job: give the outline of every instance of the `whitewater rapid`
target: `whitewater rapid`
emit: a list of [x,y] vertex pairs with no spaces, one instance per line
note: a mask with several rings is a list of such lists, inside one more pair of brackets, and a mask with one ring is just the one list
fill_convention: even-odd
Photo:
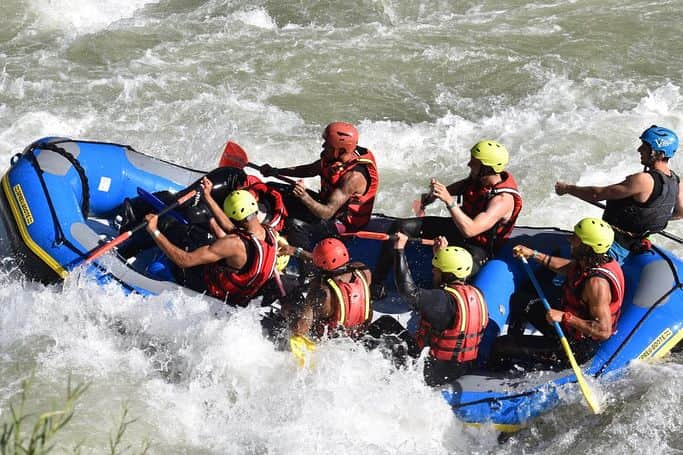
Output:
[[[245,148],[252,162],[279,166],[311,162],[319,155],[323,125],[335,120],[351,121],[360,128],[360,144],[375,151],[382,179],[375,211],[409,217],[414,197],[425,190],[431,176],[449,183],[467,174],[468,149],[483,137],[502,141],[511,152],[510,165],[525,198],[519,224],[570,228],[580,216],[600,216],[596,208],[552,192],[556,179],[583,184],[613,183],[638,170],[638,134],[653,123],[683,132],[683,55],[680,51],[681,6],[675,1],[470,2],[392,0],[348,2],[286,2],[230,0],[4,0],[0,5],[0,160],[4,163],[38,137],[57,136],[118,142],[157,157],[206,171],[217,165],[224,142],[232,138]],[[320,346],[314,370],[303,370],[261,336],[258,308],[230,312],[178,294],[147,298],[125,295],[116,286],[100,287],[73,273],[63,286],[45,286],[25,281],[6,257],[0,280],[0,419],[6,419],[24,378],[35,375],[31,410],[42,410],[64,395],[67,379],[91,383],[58,443],[67,453],[82,440],[87,453],[104,453],[124,405],[134,420],[124,438],[134,448],[149,439],[153,453],[366,453],[370,454],[535,453],[680,453],[681,360],[677,356],[655,365],[636,365],[618,385],[598,385],[607,411],[593,417],[576,396],[500,447],[494,429],[465,427],[453,416],[438,392],[423,386],[420,365],[397,371],[384,358],[341,339]],[[681,255],[683,246],[658,238],[658,243]],[[683,236],[683,226],[672,222],[667,230]],[[446,214],[437,204],[427,214]],[[678,156],[671,162],[675,172],[681,169]]]

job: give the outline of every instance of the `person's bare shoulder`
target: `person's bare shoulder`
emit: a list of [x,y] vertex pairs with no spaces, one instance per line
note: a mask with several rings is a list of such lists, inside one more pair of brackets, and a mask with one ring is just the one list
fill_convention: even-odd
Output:
[[243,243],[241,238],[237,234],[231,233],[224,236],[218,239],[212,244],[210,246],[211,250],[219,254],[223,255],[227,255],[227,252],[231,252],[238,248],[243,248]]
[[341,185],[344,191],[348,194],[364,194],[367,188],[368,183],[363,172],[359,170],[354,169],[344,174],[341,180]]

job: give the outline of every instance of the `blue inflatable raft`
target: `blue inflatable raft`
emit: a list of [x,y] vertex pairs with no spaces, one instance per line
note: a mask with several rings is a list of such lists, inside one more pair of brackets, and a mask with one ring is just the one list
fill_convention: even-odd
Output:
[[[88,254],[105,241],[114,238],[119,234],[115,219],[123,200],[137,198],[139,188],[151,192],[164,191],[177,192],[201,178],[205,173],[165,162],[138,152],[128,146],[100,142],[76,141],[60,138],[42,138],[12,158],[10,168],[2,178],[2,199],[0,207],[4,223],[2,237],[7,240],[18,265],[30,278],[49,283],[60,281],[72,270],[83,264]],[[107,255],[88,265],[87,272],[101,283],[116,280],[128,290],[147,295],[180,289],[189,293],[194,293],[172,282],[154,277],[150,268],[154,264],[155,252],[144,252],[131,260]]]
[[[116,217],[124,200],[143,194],[164,191],[177,194],[200,179],[206,173],[175,165],[143,154],[126,145],[43,137],[13,157],[10,168],[3,176],[0,209],[3,223],[0,233],[4,244],[11,247],[14,260],[29,277],[45,282],[57,282],[83,263],[88,254],[104,242],[119,235]],[[586,376],[602,380],[615,380],[631,361],[659,358],[670,352],[683,337],[683,297],[680,278],[681,260],[669,252],[655,246],[650,252],[629,258],[625,264],[626,294],[617,333],[602,345],[594,358],[582,367]],[[514,431],[560,403],[563,389],[579,391],[572,370],[523,373],[516,371],[491,372],[483,369],[457,380],[443,390],[443,395],[459,418],[470,424],[491,424],[502,431]],[[512,258],[511,247],[518,243],[566,257],[569,251],[568,232],[552,228],[517,228],[499,258],[489,261],[473,281],[483,293],[489,306],[490,321],[480,351],[481,365],[485,365],[495,338],[505,333],[510,312],[510,295],[526,283],[527,277],[520,262]],[[111,254],[102,257],[87,266],[87,273],[100,283],[119,282],[125,289],[147,295],[180,289],[192,295],[196,292],[180,287],[169,275],[157,272],[159,249],[154,244],[132,257]],[[416,281],[426,287],[431,281],[431,252],[427,247],[413,245],[408,248],[408,257]],[[353,239],[348,241],[351,256],[372,266],[377,258],[381,243],[371,240]],[[374,303],[375,314],[398,314],[405,322],[409,313],[393,290],[386,299]],[[377,214],[366,229],[385,233],[393,219]],[[559,288],[549,281],[542,283],[548,296],[558,295]]]
[[[581,396],[573,370],[524,372],[516,368],[506,371],[490,371],[485,368],[495,338],[506,333],[510,314],[510,299],[514,291],[528,285],[528,276],[519,260],[512,258],[512,246],[520,244],[558,256],[569,257],[570,232],[552,228],[519,227],[515,229],[510,239],[497,258],[487,262],[472,282],[481,290],[487,301],[490,320],[481,343],[478,361],[482,368],[455,381],[442,392],[454,411],[463,421],[475,424],[490,424],[502,431],[510,432],[519,430],[534,418],[558,405],[562,388],[574,388],[573,396]],[[683,262],[670,252],[655,246],[651,251],[629,257],[623,266],[626,285],[626,292],[616,334],[602,344],[593,359],[581,367],[586,377],[609,381],[616,380],[631,361],[656,359],[667,355],[683,339],[683,293],[680,278]],[[428,247],[409,245],[407,251],[411,270],[416,281],[423,287],[431,286],[431,251]],[[377,241],[354,239],[349,245],[351,257],[372,265],[378,256]],[[547,298],[559,297],[561,283],[550,277],[540,282]],[[399,297],[391,294],[385,300],[374,303],[374,307],[388,314],[395,310]],[[366,230],[386,231],[391,220],[375,218]],[[539,270],[539,264],[532,261],[536,277],[548,276]],[[386,286],[391,286],[393,277],[389,277]]]

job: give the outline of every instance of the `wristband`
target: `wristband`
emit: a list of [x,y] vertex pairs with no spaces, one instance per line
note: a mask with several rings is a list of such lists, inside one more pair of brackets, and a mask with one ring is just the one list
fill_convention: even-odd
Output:
[[301,247],[297,247],[294,252],[294,256],[297,258],[299,258],[303,252],[303,249]]
[[154,238],[158,238],[161,234],[160,230],[159,229],[155,229],[152,233],[152,234]]
[[451,203],[447,204],[447,208],[450,209],[454,208],[456,205],[456,200],[454,199]]
[[534,249],[531,256],[532,259],[536,259],[538,257],[539,253],[538,251]]
[[565,311],[562,316],[561,321],[563,324],[567,325],[573,318],[573,314],[567,311]]

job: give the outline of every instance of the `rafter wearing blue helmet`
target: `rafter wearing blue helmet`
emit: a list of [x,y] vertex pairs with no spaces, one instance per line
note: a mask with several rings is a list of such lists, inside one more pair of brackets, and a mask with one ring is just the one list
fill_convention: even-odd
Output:
[[666,158],[672,158],[677,150],[679,143],[678,137],[672,130],[655,125],[653,125],[641,134],[640,139],[642,142],[648,144],[653,152],[663,155]]
[[569,194],[592,203],[605,200],[606,207],[602,218],[614,228],[615,240],[608,253],[622,263],[631,253],[640,253],[650,249],[649,235],[664,230],[669,220],[683,218],[683,196],[678,176],[669,168],[669,160],[674,156],[679,144],[679,138],[673,130],[653,125],[642,132],[639,138],[641,142],[637,150],[640,155],[640,162],[644,167],[643,171],[628,176],[621,182],[604,186],[578,186],[559,181],[554,185],[557,195]]

